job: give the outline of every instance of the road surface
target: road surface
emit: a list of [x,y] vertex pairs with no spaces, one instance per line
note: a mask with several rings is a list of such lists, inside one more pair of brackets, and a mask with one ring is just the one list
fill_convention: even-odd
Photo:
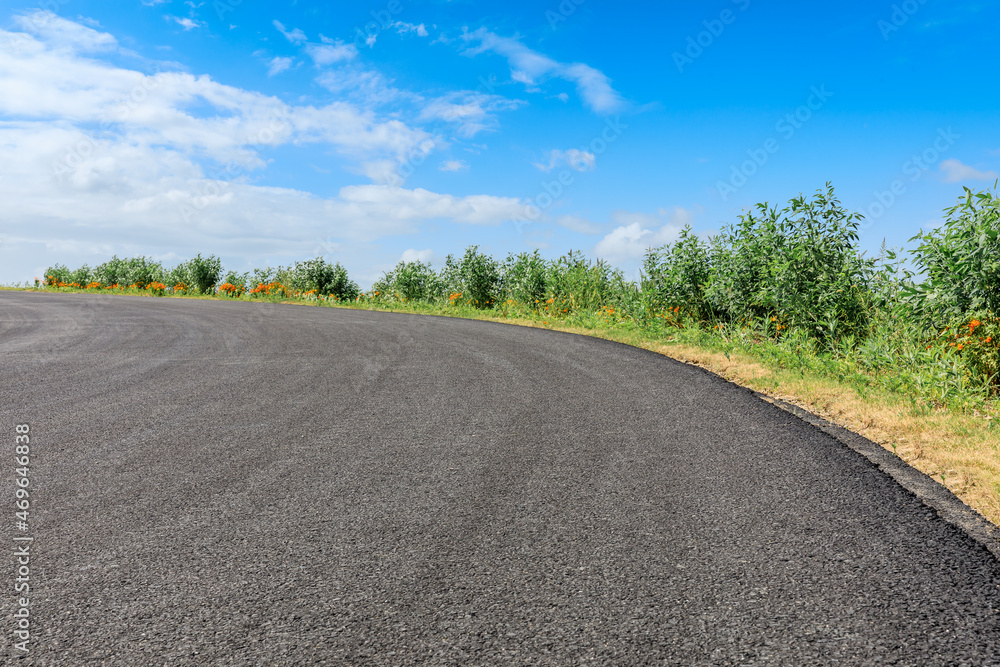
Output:
[[[824,432],[716,376],[643,350],[585,337],[485,322],[289,305],[0,291],[0,440],[4,448],[0,567],[5,639],[2,664],[215,665],[385,664],[1000,665],[1000,561],[863,457]],[[15,536],[30,536],[30,641],[26,658],[16,647]],[[30,518],[26,532],[15,527],[15,424],[30,424]]]

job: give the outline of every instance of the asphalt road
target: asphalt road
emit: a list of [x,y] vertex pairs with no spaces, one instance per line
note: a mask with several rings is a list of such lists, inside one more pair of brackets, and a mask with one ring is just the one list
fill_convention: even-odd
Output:
[[[0,292],[0,434],[3,488],[0,505],[3,664],[224,665],[391,664],[1000,665],[1000,561],[861,456],[820,430],[708,373],[644,351],[600,340],[492,323],[321,308],[186,300]],[[31,534],[29,654],[23,659],[13,645],[16,568],[13,537]],[[31,424],[31,528],[20,534],[14,527],[14,426]]]

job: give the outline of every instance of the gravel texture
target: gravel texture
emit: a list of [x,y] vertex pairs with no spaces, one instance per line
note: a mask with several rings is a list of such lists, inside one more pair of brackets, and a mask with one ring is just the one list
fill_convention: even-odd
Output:
[[[409,315],[236,302],[0,292],[0,440],[4,444],[2,550],[13,553],[14,424],[31,424],[32,643],[26,658],[6,642],[0,655],[2,664],[90,665],[647,664],[693,665],[1000,665],[1000,560],[862,455],[825,431],[709,373],[639,349],[586,337],[492,323]],[[9,554],[0,566],[5,638],[13,637],[15,563]]]

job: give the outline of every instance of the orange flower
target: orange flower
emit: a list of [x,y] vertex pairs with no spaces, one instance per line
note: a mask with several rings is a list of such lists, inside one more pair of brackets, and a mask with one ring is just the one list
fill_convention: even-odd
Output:
[[957,346],[957,350],[961,350],[963,349],[963,345],[962,344],[958,344]]

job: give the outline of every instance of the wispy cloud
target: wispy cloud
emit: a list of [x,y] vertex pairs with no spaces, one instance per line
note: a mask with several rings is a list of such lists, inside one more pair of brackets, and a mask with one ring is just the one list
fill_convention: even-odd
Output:
[[168,20],[171,20],[183,27],[185,31],[188,31],[197,28],[204,27],[206,23],[191,18],[168,15],[164,17]]
[[465,137],[472,137],[482,131],[496,128],[499,124],[495,112],[517,109],[526,102],[473,91],[457,91],[431,100],[426,103],[420,115],[421,120],[442,120],[457,126],[461,135]]
[[399,34],[415,33],[421,37],[427,37],[429,34],[423,23],[414,25],[416,24],[401,22],[397,22],[393,24]]
[[547,163],[535,162],[534,166],[543,171],[548,172],[558,166],[565,164],[576,170],[581,172],[593,170],[596,166],[596,156],[591,152],[578,149],[569,149],[565,151],[556,149],[549,152]]
[[306,45],[306,51],[318,67],[328,66],[329,65],[354,59],[358,54],[357,47],[353,44],[348,44],[338,40],[325,40],[324,43],[310,43]]
[[268,76],[272,77],[289,69],[294,62],[294,59],[290,57],[276,57],[268,62]]
[[440,167],[439,166],[440,171],[449,172],[467,171],[469,169],[469,165],[463,161],[459,160],[449,160],[442,163]]
[[987,181],[1000,179],[1000,174],[993,170],[983,171],[978,170],[972,166],[966,165],[957,159],[952,158],[944,160],[939,164],[939,170],[945,183],[953,183],[972,180],[981,181]]
[[48,44],[51,51],[70,51],[78,53],[89,53],[116,50],[119,42],[111,35],[46,12],[36,11],[14,16],[14,23],[24,31],[34,35]]
[[303,44],[309,40],[303,31],[297,28],[290,31],[278,20],[274,20],[272,23],[276,29],[284,35],[288,41],[294,44]]
[[582,63],[565,64],[529,48],[516,38],[502,37],[481,27],[473,32],[463,32],[462,39],[467,43],[475,45],[467,48],[464,53],[468,55],[476,55],[486,52],[491,52],[505,57],[510,65],[512,79],[525,85],[532,91],[545,79],[555,77],[574,83],[585,104],[594,112],[600,114],[612,114],[625,108],[624,98],[612,87],[610,79],[600,71]]

